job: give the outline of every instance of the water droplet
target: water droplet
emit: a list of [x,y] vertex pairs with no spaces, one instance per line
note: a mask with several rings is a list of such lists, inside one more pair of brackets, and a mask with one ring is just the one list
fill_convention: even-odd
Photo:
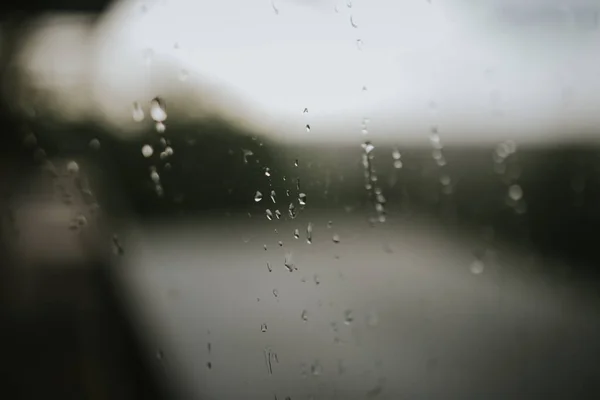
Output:
[[307,243],[310,244],[312,243],[312,235],[313,227],[312,223],[309,222],[307,226],[306,233]]
[[261,192],[260,191],[256,191],[254,198],[255,203],[256,202],[260,202],[262,200],[263,196]]
[[266,252],[267,250],[267,245],[265,244],[264,243],[263,247]]
[[156,359],[160,361],[162,361],[164,359],[164,355],[162,351],[163,350],[158,350],[156,353]]
[[358,50],[362,50],[363,45],[363,41],[361,39],[357,39],[356,42],[356,43]]
[[141,152],[142,150],[142,155],[146,158],[148,158],[152,156],[154,151],[152,147],[152,146],[149,145],[147,144],[143,146]]
[[75,174],[79,172],[79,166],[77,162],[73,161],[69,161],[67,164],[67,171],[72,174]]
[[100,142],[97,138],[93,138],[89,143],[90,148],[94,150],[99,150],[101,146]]
[[166,125],[162,122],[156,122],[155,127],[157,133],[164,133],[166,129]]
[[317,359],[311,366],[311,373],[313,376],[317,376],[321,375],[322,371],[322,367],[319,361]]
[[261,326],[261,332],[266,332],[267,330],[267,325],[266,323],[262,323]]
[[376,311],[371,311],[367,314],[366,321],[368,326],[373,327],[377,326],[379,321],[379,319],[378,315]]
[[278,209],[276,210],[275,211],[275,217],[278,219],[280,219],[282,215],[280,211]]
[[478,275],[482,273],[483,273],[485,266],[482,260],[477,259],[472,262],[469,268],[472,274]]
[[157,171],[156,170],[152,170],[154,171],[151,171],[150,176],[153,182],[158,183],[160,181],[160,177]]
[[308,319],[308,315],[307,310],[303,310],[301,314],[301,316],[302,320],[306,322]]
[[307,195],[304,193],[300,193],[298,199],[298,203],[302,206],[306,205]]
[[299,162],[297,158],[294,163],[294,166],[297,167],[299,166]]
[[266,216],[269,221],[271,221],[273,218],[273,214],[270,209],[266,209]]
[[276,7],[275,2],[274,0],[271,1],[272,8],[275,14],[278,15],[279,15],[279,9]]
[[401,158],[401,154],[399,150],[398,149],[394,149],[392,153],[392,158],[395,160],[400,160]]
[[354,28],[358,28],[358,26],[354,20],[353,16],[350,16],[350,22],[352,27]]
[[297,178],[296,181],[296,188],[299,192],[300,190],[300,178]]
[[353,314],[351,310],[346,310],[344,313],[344,322],[346,325],[350,325],[353,321],[354,319]]
[[443,147],[440,137],[437,133],[432,133],[429,138],[431,144],[434,149],[442,149]]
[[523,196],[523,192],[521,187],[519,185],[515,184],[509,187],[508,195],[512,200],[516,201],[520,200]]
[[243,156],[243,160],[244,164],[247,164],[248,162],[248,157],[249,157],[254,155],[252,151],[247,149],[242,149]]
[[290,218],[294,219],[297,217],[297,213],[296,208],[293,203],[290,203],[288,210],[288,215],[289,213]]
[[279,293],[277,289],[273,289],[272,294],[273,292],[274,297],[276,297],[276,299],[279,295]]
[[113,245],[114,250],[115,254],[119,255],[123,255],[124,254],[124,250],[121,244],[117,235],[113,235],[112,239]]
[[450,185],[451,181],[450,175],[444,174],[440,176],[440,183],[445,186],[446,186]]
[[270,263],[268,262],[267,261],[266,265],[269,272],[272,272],[272,268]]
[[209,360],[209,362],[207,362],[207,367],[208,369],[212,369],[212,364]]
[[440,149],[434,149],[432,152],[432,158],[437,161],[438,161],[443,159],[443,155]]
[[318,285],[320,284],[320,279],[318,275],[316,274],[314,274],[313,279],[315,284]]
[[337,244],[338,243],[340,243],[340,238],[338,234],[334,234],[332,238],[333,242]]
[[306,132],[310,132],[311,128],[309,124],[306,124],[305,128],[306,130]]
[[295,266],[292,259],[292,254],[289,252],[288,251],[285,255],[284,262],[285,267],[287,268],[289,272],[293,272],[293,271],[295,268]]
[[181,69],[179,78],[181,81],[186,81],[189,77],[189,73],[186,69]]
[[270,169],[267,167],[266,166],[264,172],[265,176],[270,177],[271,175]]
[[327,228],[331,228],[333,224],[333,221],[328,221],[327,226]]
[[270,197],[273,203],[276,203],[276,193],[273,189],[270,194]]
[[151,102],[150,111],[151,118],[156,122],[164,122],[167,118],[166,107],[163,100],[159,97],[155,97]]
[[402,168],[403,164],[401,160],[395,160],[393,164],[394,168],[398,169]]
[[370,141],[365,141],[361,146],[364,150],[366,154],[367,154],[371,153],[374,149],[375,148]]
[[145,115],[140,103],[136,102],[133,103],[132,113],[132,117],[135,122],[140,122],[144,120]]
[[300,236],[299,229],[295,229],[294,232],[294,237],[295,239],[299,239]]

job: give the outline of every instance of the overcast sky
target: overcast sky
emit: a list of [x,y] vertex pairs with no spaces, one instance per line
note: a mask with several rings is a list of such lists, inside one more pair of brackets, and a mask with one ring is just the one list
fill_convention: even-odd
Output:
[[[494,141],[510,137],[522,141],[550,140],[554,135],[587,130],[599,122],[596,110],[600,103],[596,73],[600,65],[595,14],[581,1],[570,2],[569,9],[557,1],[519,3],[515,1],[434,1],[356,0],[351,2],[330,0],[159,0],[150,2],[120,1],[92,28],[88,19],[49,19],[24,51],[23,64],[52,79],[62,107],[71,109],[72,118],[86,108],[88,114],[125,129],[131,121],[131,104],[136,101],[146,105],[158,93],[171,105],[172,118],[188,114],[199,118],[213,112],[262,134],[286,141],[355,141],[360,135],[362,119],[370,118],[368,127],[372,137],[421,141],[432,124],[439,125],[445,141]],[[65,88],[64,78],[78,76],[90,92]],[[310,123],[312,130],[306,133],[305,123]]]

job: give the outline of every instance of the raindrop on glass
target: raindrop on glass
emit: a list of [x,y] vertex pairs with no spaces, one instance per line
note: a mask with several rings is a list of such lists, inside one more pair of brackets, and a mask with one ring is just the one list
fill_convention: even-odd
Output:
[[298,199],[298,203],[302,206],[306,205],[306,203],[307,197],[305,193],[300,193]]
[[255,154],[250,150],[246,149],[242,149],[244,165],[248,163],[248,158],[249,156],[253,156]]
[[395,160],[400,160],[401,158],[401,154],[399,150],[398,149],[394,149],[392,153],[392,158]]
[[271,263],[266,262],[268,263],[266,264],[269,272],[272,272],[272,268],[270,264]]
[[305,128],[306,130],[306,132],[310,132],[311,128],[309,124],[306,124]]
[[353,28],[358,28],[358,26],[354,20],[353,16],[350,16],[350,23]]
[[446,174],[444,174],[440,176],[440,182],[443,186],[447,186],[450,185],[451,181],[451,178]]
[[338,234],[334,234],[332,238],[333,242],[337,244],[338,243],[340,243],[340,238]]
[[276,193],[273,189],[270,194],[270,197],[273,203],[276,203]]
[[141,152],[142,150],[142,155],[146,158],[148,158],[152,156],[153,154],[153,147],[147,144],[143,146]]
[[278,244],[281,248],[283,246],[283,242],[281,241],[279,241]]
[[320,279],[318,275],[316,273],[313,277],[314,282],[317,286],[318,285],[320,284]]
[[311,374],[315,376],[317,376],[321,375],[322,371],[322,367],[319,361],[317,359],[311,366]]
[[278,219],[280,219],[282,215],[280,211],[278,209],[276,210],[275,211],[275,217]]
[[263,196],[261,192],[260,191],[256,191],[254,198],[255,203],[256,202],[260,202],[262,200]]
[[294,219],[297,217],[297,213],[296,208],[293,203],[290,203],[288,210],[288,215],[289,213],[290,218]]
[[267,167],[266,167],[264,172],[265,176],[270,177],[271,175],[270,169]]
[[132,117],[135,122],[139,122],[143,121],[145,116],[141,106],[139,102],[134,102],[133,104],[132,113]]
[[294,232],[294,237],[295,239],[299,239],[300,236],[299,229],[295,229]]
[[333,221],[328,221],[327,226],[327,228],[331,228],[333,224]]
[[90,148],[94,150],[99,150],[101,145],[99,140],[97,138],[93,138],[89,143]]
[[519,200],[523,197],[523,193],[522,189],[519,185],[515,184],[510,186],[508,194],[511,199],[515,201]]
[[157,133],[164,133],[166,129],[166,127],[164,123],[162,122],[157,122],[155,126]]
[[402,168],[403,164],[401,160],[395,160],[393,164],[394,168],[398,169]]
[[307,226],[306,233],[306,235],[307,243],[310,244],[312,243],[312,237],[313,227],[312,223],[309,222]]
[[67,171],[72,174],[76,174],[79,170],[79,166],[77,162],[73,161],[69,161],[67,164]]
[[207,362],[207,367],[208,369],[212,369],[212,364],[209,360],[209,362]]
[[350,325],[353,321],[354,319],[353,314],[351,310],[346,310],[344,313],[344,322],[346,325]]
[[303,310],[301,314],[301,318],[303,321],[307,321],[308,319],[308,315],[307,310]]
[[295,267],[292,260],[292,254],[288,252],[289,253],[286,253],[284,260],[284,264],[286,268],[287,268],[289,272],[294,272],[292,271],[296,268]]
[[150,176],[153,182],[158,183],[160,181],[160,177],[157,171],[155,170],[153,170],[150,174]]
[[299,162],[297,158],[294,163],[294,166],[297,167],[299,166]]
[[361,39],[357,39],[356,42],[356,43],[358,50],[362,50],[363,45],[363,41]]
[[361,145],[365,152],[366,153],[368,154],[372,152],[374,149],[375,148],[370,141],[366,141]]
[[262,323],[261,326],[261,332],[266,332],[267,330],[267,325],[266,323]]
[[186,81],[189,77],[189,73],[186,69],[182,69],[180,72],[180,77],[178,78],[182,81]]
[[276,299],[279,295],[279,293],[277,289],[273,289],[272,294],[273,292],[274,297],[276,297]]
[[482,260],[474,260],[471,264],[469,268],[472,274],[478,275],[482,273],[483,273],[485,266]]
[[271,221],[273,218],[273,214],[270,209],[266,209],[266,216],[269,221]]
[[165,105],[163,100],[156,96],[151,102],[150,111],[151,118],[156,122],[163,122],[167,119],[167,115]]

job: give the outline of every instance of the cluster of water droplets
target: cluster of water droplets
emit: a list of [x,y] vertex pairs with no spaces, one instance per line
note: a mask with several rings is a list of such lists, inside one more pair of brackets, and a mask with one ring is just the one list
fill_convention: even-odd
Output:
[[506,197],[506,204],[512,208],[518,214],[522,214],[526,212],[527,208],[522,187],[518,183],[521,173],[521,168],[518,161],[517,146],[515,142],[510,139],[497,145],[492,155],[494,163],[494,170],[500,177],[507,188]]

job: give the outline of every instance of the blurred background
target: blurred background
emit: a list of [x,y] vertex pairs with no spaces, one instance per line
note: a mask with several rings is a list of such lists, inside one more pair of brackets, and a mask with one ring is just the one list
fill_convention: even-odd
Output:
[[596,398],[600,393],[598,267],[600,254],[595,247],[600,224],[600,191],[598,5],[591,1],[418,1],[407,3],[389,0],[147,0],[53,0],[0,5],[0,122],[3,134],[0,149],[0,336],[5,347],[0,375],[7,398],[176,399],[507,399]]

